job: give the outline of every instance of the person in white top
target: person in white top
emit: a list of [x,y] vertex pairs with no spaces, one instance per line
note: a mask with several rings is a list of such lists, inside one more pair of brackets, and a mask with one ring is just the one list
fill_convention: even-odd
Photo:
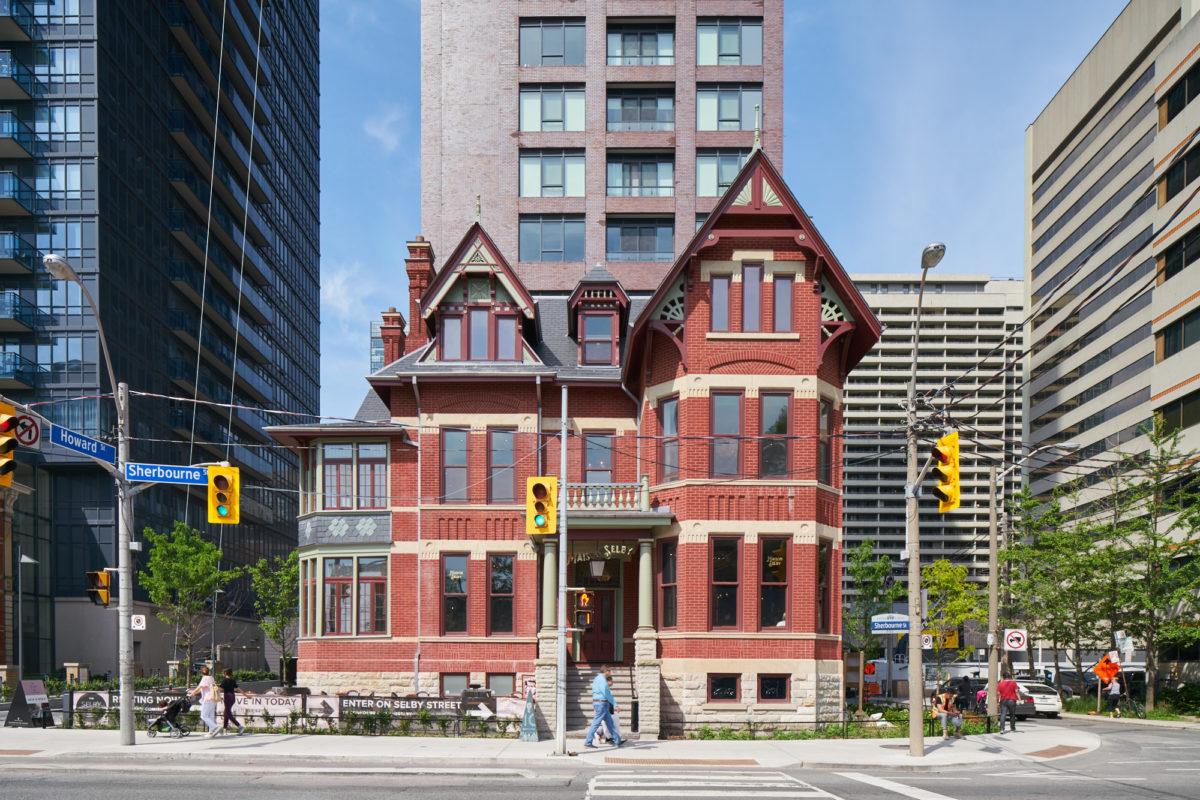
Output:
[[220,734],[221,730],[216,721],[216,712],[217,704],[220,698],[220,690],[207,666],[201,666],[200,671],[202,676],[197,686],[187,696],[199,695],[201,700],[201,708],[200,717],[208,729],[208,737],[211,738]]

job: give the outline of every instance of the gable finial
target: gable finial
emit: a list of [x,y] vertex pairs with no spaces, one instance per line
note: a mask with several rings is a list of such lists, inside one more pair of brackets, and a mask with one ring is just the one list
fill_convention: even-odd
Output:
[[477,223],[481,222],[481,197],[478,193],[476,196],[475,213],[475,220]]
[[760,122],[760,104],[755,104],[755,117],[754,140],[752,151],[761,149]]

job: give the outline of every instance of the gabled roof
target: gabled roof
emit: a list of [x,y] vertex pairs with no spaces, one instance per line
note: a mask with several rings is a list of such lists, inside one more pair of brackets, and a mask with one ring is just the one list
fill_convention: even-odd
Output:
[[446,260],[420,300],[420,311],[422,319],[428,320],[458,276],[467,273],[495,275],[512,297],[526,318],[532,319],[534,315],[534,301],[524,285],[481,224],[477,221],[469,228],[461,241]]
[[[872,348],[883,331],[873,312],[795,197],[763,149],[755,149],[708,218],[677,257],[650,300],[633,323],[631,337],[640,335],[673,290],[692,257],[724,238],[784,238],[792,240],[815,263],[814,282],[826,282],[855,323],[843,368],[848,371]],[[628,370],[631,359],[624,359],[624,369]]]

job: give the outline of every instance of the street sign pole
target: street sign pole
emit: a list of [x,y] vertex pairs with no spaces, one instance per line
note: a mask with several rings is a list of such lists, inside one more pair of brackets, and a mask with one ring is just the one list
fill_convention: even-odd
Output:
[[129,456],[128,385],[122,381],[116,388],[116,400],[118,420],[118,448],[115,478],[118,496],[118,593],[119,665],[120,696],[119,707],[120,741],[122,745],[133,745],[135,732],[134,717],[133,647],[131,623],[133,578],[131,550],[133,515],[129,484],[125,476],[125,466]]

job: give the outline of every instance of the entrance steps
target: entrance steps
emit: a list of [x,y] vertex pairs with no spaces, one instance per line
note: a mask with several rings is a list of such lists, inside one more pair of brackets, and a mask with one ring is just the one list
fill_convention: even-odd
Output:
[[[594,679],[600,672],[600,665],[589,665],[569,664],[567,668],[566,707],[566,729],[570,735],[584,735],[594,716],[591,695],[591,687]],[[638,738],[631,730],[633,690],[633,666],[612,663],[612,692],[618,708],[618,721],[622,736],[628,738]]]

